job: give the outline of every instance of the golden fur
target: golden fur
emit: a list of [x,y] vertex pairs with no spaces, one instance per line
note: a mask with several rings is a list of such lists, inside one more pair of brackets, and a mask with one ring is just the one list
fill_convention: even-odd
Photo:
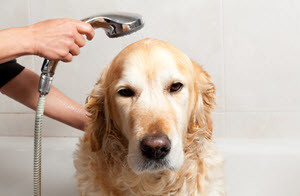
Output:
[[[82,196],[157,196],[161,195],[192,196],[224,196],[223,174],[222,170],[223,164],[223,159],[214,148],[212,144],[212,126],[211,111],[215,104],[215,87],[210,77],[201,67],[184,56],[174,47],[164,42],[153,39],[146,39],[133,44],[123,50],[104,71],[91,94],[87,99],[86,108],[90,114],[90,118],[88,123],[84,137],[80,139],[79,147],[74,155],[74,164],[77,170],[76,175],[78,182],[78,188]],[[143,48],[144,51],[152,47],[160,47],[171,52],[182,63],[178,66],[178,70],[189,78],[188,82],[192,83],[189,90],[190,94],[188,106],[189,110],[188,114],[189,118],[188,126],[182,137],[184,156],[184,161],[182,166],[177,171],[165,170],[154,172],[149,172],[137,173],[131,170],[126,160],[128,153],[128,142],[118,123],[120,116],[117,111],[117,107],[113,100],[112,88],[121,77],[124,69],[122,62],[122,58],[134,54],[138,56],[144,55],[135,48]],[[140,120],[144,126],[151,130],[156,130],[157,127],[168,130],[168,122],[161,116],[157,118],[158,120],[151,124],[147,116],[141,113],[135,116],[134,110],[131,118],[145,118]],[[160,71],[159,67],[151,71],[146,70],[151,81],[154,73]],[[191,64],[190,68],[186,68],[185,64]],[[140,69],[150,69],[146,65]],[[168,115],[172,116],[174,111],[170,111]]]

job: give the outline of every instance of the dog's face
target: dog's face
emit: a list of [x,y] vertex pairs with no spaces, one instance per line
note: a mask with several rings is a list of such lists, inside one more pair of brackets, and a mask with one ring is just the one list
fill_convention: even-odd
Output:
[[148,171],[152,172],[166,169],[173,170],[179,169],[184,161],[184,141],[191,122],[197,121],[197,118],[193,117],[197,111],[193,108],[203,106],[202,97],[200,103],[198,100],[201,96],[198,92],[196,79],[198,70],[190,59],[170,44],[158,40],[150,39],[146,39],[133,44],[124,49],[114,60],[104,73],[100,81],[105,89],[104,98],[106,118],[110,119],[115,129],[119,130],[128,142],[128,152],[127,161],[130,168],[137,173]]

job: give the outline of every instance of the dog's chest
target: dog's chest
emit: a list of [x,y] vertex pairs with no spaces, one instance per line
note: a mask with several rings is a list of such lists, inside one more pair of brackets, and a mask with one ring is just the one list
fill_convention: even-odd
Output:
[[[119,180],[116,179],[116,187],[120,187],[117,189],[122,190],[122,195],[127,196],[201,196],[199,188],[201,187],[198,176],[197,172],[186,173],[184,172],[176,172],[166,171],[168,172],[163,172],[155,174],[131,175],[119,177]],[[126,173],[122,172],[123,175]],[[131,170],[126,170],[129,172]],[[125,179],[121,181],[120,179]]]

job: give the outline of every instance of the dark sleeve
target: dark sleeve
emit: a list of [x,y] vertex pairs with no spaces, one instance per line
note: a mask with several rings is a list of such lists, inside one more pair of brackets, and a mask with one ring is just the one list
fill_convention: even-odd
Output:
[[3,86],[12,79],[24,70],[24,67],[19,64],[18,64],[16,60],[14,60],[1,64],[0,65],[0,89]]

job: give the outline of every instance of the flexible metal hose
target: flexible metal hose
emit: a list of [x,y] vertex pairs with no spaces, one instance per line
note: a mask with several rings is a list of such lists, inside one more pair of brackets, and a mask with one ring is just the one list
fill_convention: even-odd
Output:
[[46,95],[40,95],[39,98],[37,106],[36,114],[35,119],[35,123],[34,142],[34,166],[33,171],[34,169],[34,196],[41,196],[41,150],[42,152],[41,143],[41,136],[42,124],[44,109],[46,99]]

